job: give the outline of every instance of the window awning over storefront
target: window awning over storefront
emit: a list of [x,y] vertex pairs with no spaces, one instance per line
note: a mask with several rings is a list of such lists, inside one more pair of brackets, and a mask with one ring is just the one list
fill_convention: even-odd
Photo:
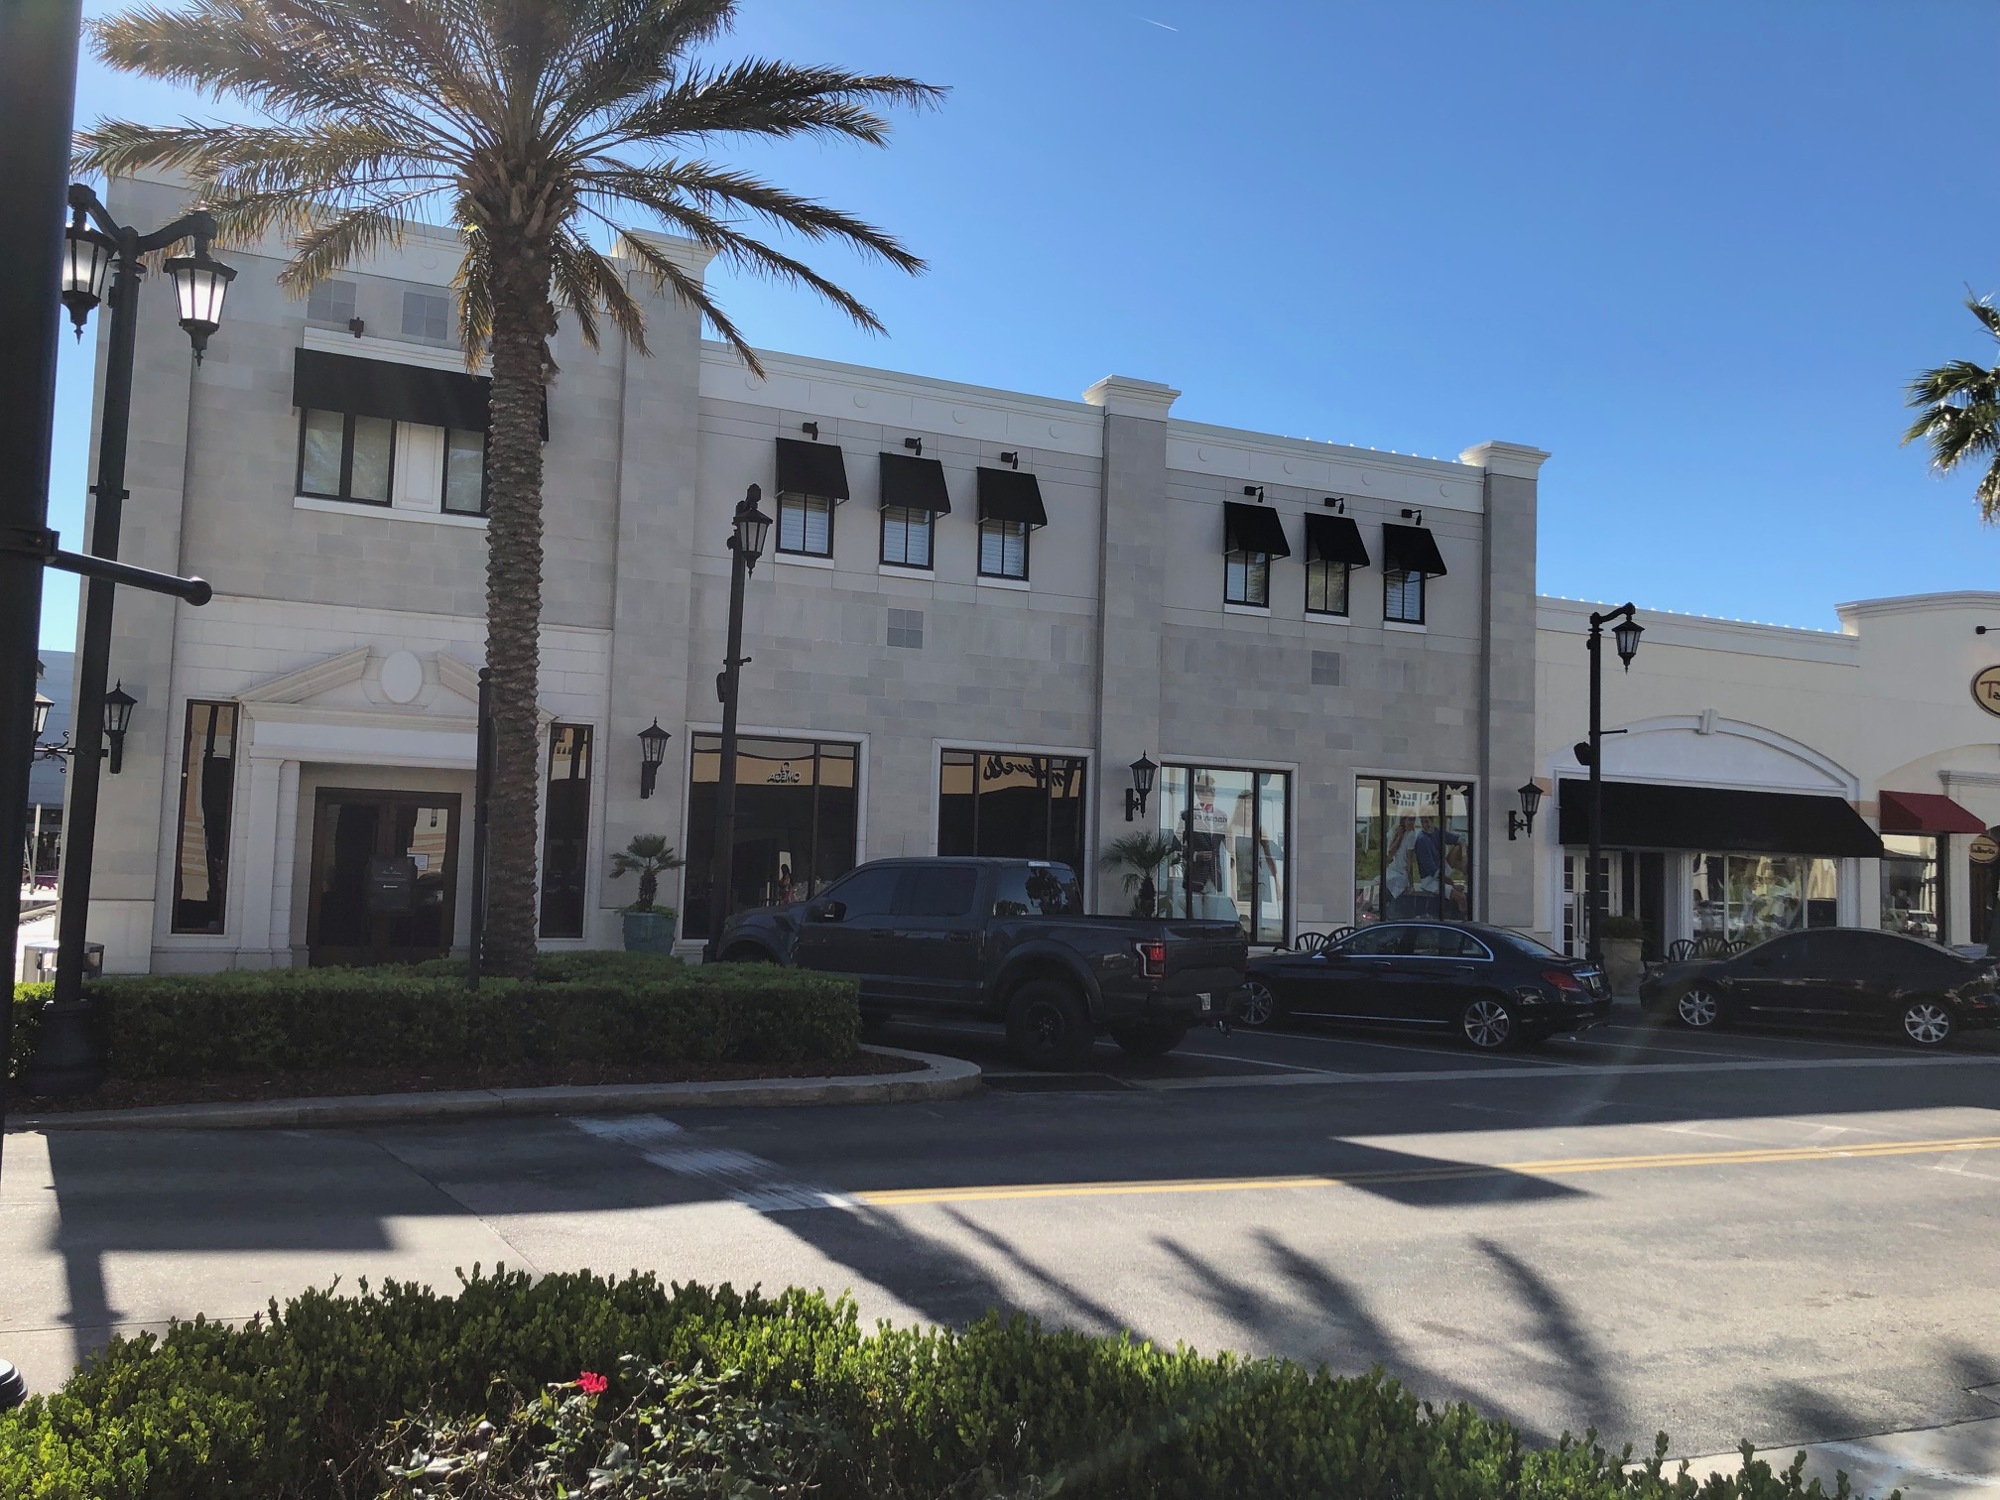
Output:
[[898,508],[925,511],[937,515],[949,514],[951,509],[941,461],[907,454],[881,452],[880,457],[880,506],[885,509]]
[[338,412],[431,426],[483,432],[488,428],[491,379],[459,372],[300,348],[295,358],[294,405],[300,408]]
[[1036,475],[1012,470],[981,467],[977,471],[977,488],[980,519],[1014,522],[1032,528],[1045,527],[1048,523]]
[[1308,513],[1304,519],[1308,561],[1320,561],[1364,568],[1370,566],[1370,558],[1356,521],[1344,516]]
[[778,438],[777,442],[777,489],[779,493],[811,496],[834,501],[846,501],[850,496],[842,449],[836,444]]
[[1291,553],[1281,520],[1273,510],[1261,505],[1225,501],[1225,550],[1289,558]]
[[1429,576],[1445,576],[1446,569],[1432,533],[1427,527],[1385,523],[1383,527],[1384,555],[1384,569],[1392,571],[1401,571]]
[[1883,791],[1879,795],[1881,830],[1886,833],[1951,833],[1978,834],[1985,832],[1985,824],[1980,818],[1945,794]]
[[[1609,848],[1786,854],[1834,858],[1880,858],[1884,852],[1880,839],[1843,798],[1827,795],[1769,792],[1622,781],[1604,781],[1602,845]],[[1564,778],[1558,783],[1559,841],[1568,846],[1589,844],[1589,785],[1582,778]]]

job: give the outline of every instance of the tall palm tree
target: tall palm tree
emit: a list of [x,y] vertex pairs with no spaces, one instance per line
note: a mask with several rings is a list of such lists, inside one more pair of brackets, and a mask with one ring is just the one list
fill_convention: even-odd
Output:
[[699,282],[622,226],[647,220],[693,239],[728,263],[810,289],[871,331],[882,325],[855,296],[742,226],[759,223],[851,247],[913,274],[924,264],[887,233],[851,215],[700,155],[722,139],[814,137],[886,144],[882,105],[934,105],[942,92],[914,80],[757,59],[717,64],[701,55],[730,28],[739,0],[190,0],[182,11],[143,7],[95,23],[94,48],[112,66],[250,103],[266,123],[147,126],[105,120],[79,137],[79,166],[112,175],[157,166],[186,172],[226,238],[242,242],[276,229],[293,237],[280,282],[296,296],[426,218],[456,224],[465,247],[456,280],[467,361],[490,351],[488,640],[495,755],[489,810],[491,851],[486,963],[495,973],[531,974],[535,944],[536,703],[542,559],[540,422],[559,305],[593,347],[604,316],[635,351],[646,352],[644,311],[605,245],[619,245],[642,279],[693,306],[761,374],[756,355]]
[[[1905,404],[1921,412],[1905,433],[1904,443],[1928,439],[1934,468],[1946,473],[1983,461],[1988,465],[1975,493],[1986,522],[2000,521],[2000,367],[1987,368],[1969,360],[1959,360],[1922,373],[1909,385]],[[1989,335],[2000,341],[2000,312],[1989,298],[1968,298],[1966,306]]]

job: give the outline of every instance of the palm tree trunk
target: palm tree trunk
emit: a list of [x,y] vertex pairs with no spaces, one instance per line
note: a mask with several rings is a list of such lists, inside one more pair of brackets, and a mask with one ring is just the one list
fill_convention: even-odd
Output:
[[483,965],[496,975],[526,978],[533,974],[537,935],[538,643],[543,558],[541,417],[548,358],[545,340],[554,330],[555,314],[549,298],[550,266],[546,249],[494,243],[492,259],[492,382],[486,464],[488,491],[487,664],[491,670],[494,766],[488,805],[489,859]]

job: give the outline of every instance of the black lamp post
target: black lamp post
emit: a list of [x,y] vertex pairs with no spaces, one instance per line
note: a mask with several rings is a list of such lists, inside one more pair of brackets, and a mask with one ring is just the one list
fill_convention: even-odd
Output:
[[1589,618],[1588,652],[1590,673],[1588,762],[1589,782],[1589,843],[1586,873],[1587,958],[1601,964],[1601,931],[1605,894],[1600,869],[1602,858],[1602,758],[1601,749],[1602,647],[1603,627],[1617,620],[1612,633],[1620,660],[1627,672],[1644,630],[1635,619],[1636,607],[1630,602],[1610,611],[1592,614]]
[[1514,841],[1518,834],[1530,833],[1543,796],[1542,789],[1532,781],[1518,789],[1517,794],[1520,805],[1519,812],[1510,810],[1508,814],[1507,831],[1509,841]]
[[723,922],[730,913],[735,823],[738,704],[741,666],[750,659],[741,655],[743,614],[747,578],[762,554],[773,521],[758,508],[762,489],[753,483],[735,509],[732,531],[727,543],[732,555],[727,642],[724,670],[718,675],[717,689],[723,710],[720,767],[709,902],[709,953],[715,953]]
[[1125,806],[1125,820],[1130,823],[1138,816],[1144,816],[1149,798],[1153,789],[1158,766],[1142,753],[1141,758],[1130,765],[1133,786],[1126,791]]
[[[175,285],[181,326],[188,333],[197,361],[218,324],[234,270],[214,260],[207,250],[217,228],[208,213],[190,213],[150,235],[117,223],[89,187],[72,183],[67,196],[73,217],[65,238],[59,295],[80,337],[91,311],[108,300],[110,324],[90,549],[93,560],[116,559],[122,519],[142,257],[192,238],[194,255],[169,257],[164,266]],[[170,581],[99,560],[89,571],[73,721],[80,729],[66,805],[58,925],[57,975],[53,996],[44,1011],[36,1057],[27,1079],[30,1092],[52,1096],[89,1092],[101,1079],[101,1063],[82,989],[102,751],[82,726],[102,723],[111,740],[110,770],[121,770],[124,735],[135,700],[121,691],[106,693],[115,579],[179,594],[194,603],[205,603],[211,591],[200,580]]]
[[663,760],[670,733],[659,726],[656,717],[649,728],[638,732],[642,753],[640,792],[641,800],[649,799],[654,793],[659,768]]

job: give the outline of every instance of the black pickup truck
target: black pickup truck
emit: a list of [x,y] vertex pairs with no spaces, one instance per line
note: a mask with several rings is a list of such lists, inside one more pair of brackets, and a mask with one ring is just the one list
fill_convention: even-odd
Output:
[[1064,1068],[1080,1065],[1099,1034],[1108,1034],[1129,1052],[1151,1056],[1172,1050],[1194,1024],[1223,1018],[1246,973],[1247,942],[1236,922],[1085,915],[1078,880],[1067,866],[1050,862],[985,858],[881,859],[858,867],[806,902],[744,911],[729,918],[707,952],[725,962],[773,962],[858,976],[864,1015],[876,1020],[898,1011],[986,1016],[1004,1021],[1011,1053],[1027,1067]]

